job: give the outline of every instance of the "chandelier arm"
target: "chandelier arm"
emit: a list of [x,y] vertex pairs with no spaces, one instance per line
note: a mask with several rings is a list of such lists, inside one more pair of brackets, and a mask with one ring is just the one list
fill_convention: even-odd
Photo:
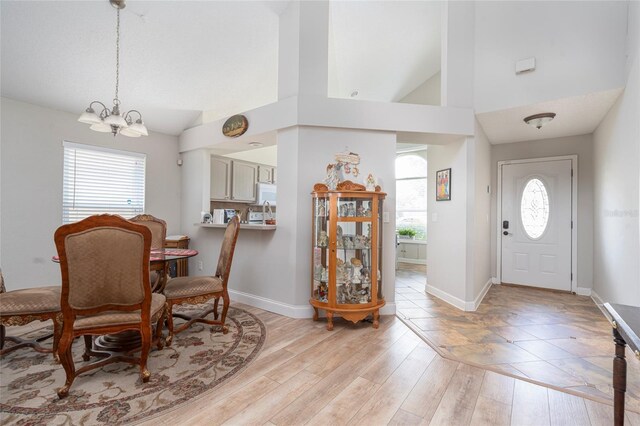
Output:
[[140,120],[142,120],[142,116],[140,112],[137,110],[130,110],[123,116],[126,121],[130,124],[133,122],[133,119],[128,116],[132,113],[137,113],[139,117]]
[[106,105],[99,101],[95,100],[90,103],[89,107],[91,110],[94,104],[98,104],[102,106],[102,111],[98,114],[100,118],[103,118],[109,115],[109,110],[106,106]]

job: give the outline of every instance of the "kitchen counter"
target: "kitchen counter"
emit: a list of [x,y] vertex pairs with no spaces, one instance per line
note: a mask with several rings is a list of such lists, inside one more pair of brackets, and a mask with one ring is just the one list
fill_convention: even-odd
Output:
[[[240,230],[248,230],[267,231],[271,231],[275,230],[277,225],[272,225],[254,224],[240,223]],[[215,224],[199,223],[193,224],[200,227],[213,228],[226,228],[228,224]]]

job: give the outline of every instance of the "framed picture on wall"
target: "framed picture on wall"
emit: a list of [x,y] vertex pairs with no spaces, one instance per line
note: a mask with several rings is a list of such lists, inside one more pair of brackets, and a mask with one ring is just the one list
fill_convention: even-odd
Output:
[[447,201],[451,200],[451,168],[436,171],[436,201]]

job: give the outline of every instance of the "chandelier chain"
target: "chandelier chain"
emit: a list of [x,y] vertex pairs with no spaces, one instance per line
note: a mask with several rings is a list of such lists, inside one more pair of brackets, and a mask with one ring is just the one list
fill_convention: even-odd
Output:
[[119,64],[120,38],[120,9],[117,9],[117,15],[116,38],[116,80],[115,95],[114,104],[119,104],[118,94],[119,84],[119,68],[120,62]]

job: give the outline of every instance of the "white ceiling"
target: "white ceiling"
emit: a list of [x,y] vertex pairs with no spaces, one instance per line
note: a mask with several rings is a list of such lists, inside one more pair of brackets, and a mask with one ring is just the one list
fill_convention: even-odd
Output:
[[[123,110],[136,109],[142,112],[145,122],[151,130],[176,135],[192,125],[204,110],[208,119],[220,118],[273,102],[277,99],[278,16],[290,1],[129,1],[121,14],[121,47],[120,98]],[[76,1],[1,1],[1,94],[6,97],[74,113],[80,114],[93,99],[111,106],[115,84],[115,11],[106,0]],[[400,99],[440,70],[440,2],[341,2],[331,2],[330,93],[338,97],[348,97],[355,88],[360,92],[358,99],[393,101]]]
[[[544,102],[532,105],[522,106],[509,109],[478,114],[476,116],[491,143],[496,144],[537,140],[592,133],[596,128],[622,92],[622,88],[596,93]],[[554,112],[557,116],[539,130],[523,122],[524,117],[543,112]]]

